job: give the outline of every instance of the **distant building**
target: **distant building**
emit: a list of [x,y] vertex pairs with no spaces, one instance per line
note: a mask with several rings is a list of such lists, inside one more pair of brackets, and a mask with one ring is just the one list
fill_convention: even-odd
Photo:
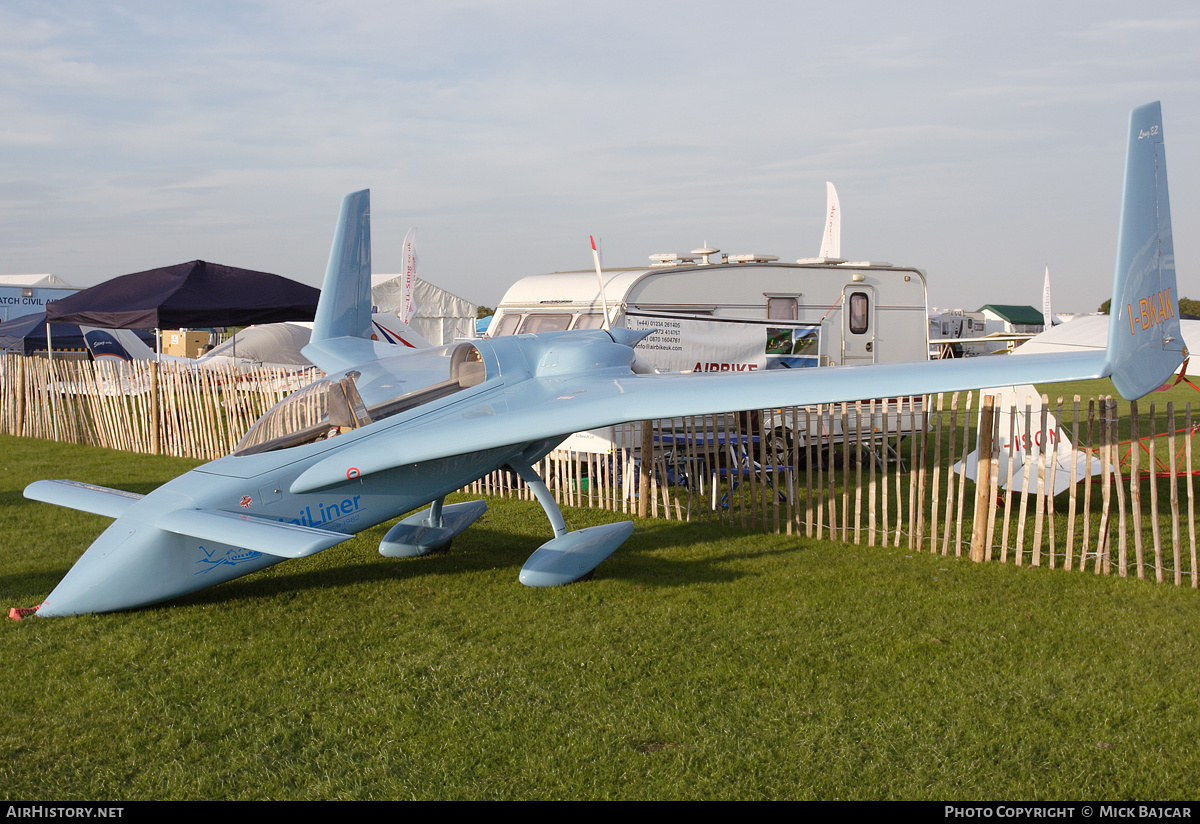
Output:
[[936,308],[929,318],[930,358],[970,357],[1011,352],[1027,340],[1044,329],[1044,320],[1041,312],[1029,306],[987,304],[974,312],[951,310],[938,313]]
[[0,322],[12,320],[31,314],[45,311],[47,302],[65,297],[80,291],[53,274],[28,274],[26,275],[0,275]]
[[978,311],[984,315],[988,334],[1019,334],[1030,335],[1037,334],[1045,330],[1043,313],[1031,306],[989,304],[981,307]]

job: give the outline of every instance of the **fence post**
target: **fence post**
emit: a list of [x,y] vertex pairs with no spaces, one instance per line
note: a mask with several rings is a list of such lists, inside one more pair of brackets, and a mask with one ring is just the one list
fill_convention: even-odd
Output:
[[854,521],[854,541],[856,545],[861,544],[862,523],[863,463],[862,425],[863,410],[862,401],[855,401],[854,447],[853,452],[856,477],[855,488]]
[[159,401],[159,363],[155,361],[150,361],[150,439],[151,454],[161,454],[161,413]]
[[24,423],[26,403],[26,357],[17,357],[18,374],[16,385],[16,425],[13,434],[20,436],[24,436]]
[[916,500],[915,548],[917,552],[923,551],[925,527],[926,478],[928,417],[931,400],[931,396],[926,395],[921,397],[921,410],[919,423],[913,423],[919,438],[918,457],[916,462],[918,469]]
[[936,411],[934,421],[934,451],[932,465],[932,484],[929,529],[931,542],[930,549],[931,554],[937,554],[939,504],[941,499],[939,493],[941,474],[941,441],[944,395],[940,392],[937,396]]
[[841,540],[844,544],[849,542],[849,521],[852,514],[850,489],[852,477],[849,458],[850,453],[849,424],[849,404],[843,401],[841,408],[842,476]]
[[1187,489],[1188,509],[1188,525],[1190,550],[1192,587],[1196,589],[1200,582],[1200,573],[1197,569],[1197,553],[1195,519],[1195,507],[1192,465],[1193,455],[1192,441],[1194,433],[1191,404],[1189,401],[1186,405],[1186,433],[1185,472]]
[[[1112,464],[1115,475],[1115,489],[1117,494],[1118,508],[1118,538],[1119,574],[1122,578],[1127,576],[1128,546],[1127,534],[1128,528],[1125,503],[1124,482],[1121,471],[1121,464],[1119,450],[1119,439]],[[1112,405],[1113,431],[1119,434],[1119,408],[1115,398]]]
[[1094,574],[1099,575],[1102,570],[1107,574],[1110,568],[1109,527],[1109,521],[1111,498],[1111,466],[1113,431],[1108,397],[1102,397],[1099,402],[1099,439],[1101,443],[1102,485],[1101,519],[1097,538],[1096,557],[1094,567]]
[[[958,477],[958,484],[955,537],[955,557],[961,557],[963,541],[962,536],[962,528],[964,516],[966,475],[965,472]],[[965,468],[969,450],[969,431],[971,407],[975,392],[967,392],[965,396],[964,415],[962,431],[962,447],[959,459]],[[947,472],[952,473],[952,467]]]
[[1176,460],[1176,438],[1174,409],[1172,400],[1167,402],[1168,433],[1168,447],[1170,482],[1170,501],[1172,524],[1172,541],[1175,585],[1180,586],[1182,582],[1182,564],[1180,538],[1178,484]]
[[1049,447],[1048,428],[1049,398],[1044,394],[1040,396],[1041,410],[1038,433],[1041,437],[1036,437],[1037,459],[1037,479],[1035,505],[1035,520],[1031,566],[1041,566],[1043,528],[1047,509],[1047,455]]
[[1157,474],[1158,470],[1156,442],[1156,416],[1155,403],[1151,402],[1149,408],[1149,436],[1148,457],[1149,482],[1151,517],[1151,531],[1155,555],[1155,571],[1157,583],[1163,583],[1163,551],[1161,543],[1161,531],[1158,518],[1159,513],[1157,489]]
[[650,482],[650,466],[653,459],[653,434],[651,421],[641,421],[641,429],[640,450],[641,456],[638,479],[638,517],[646,519],[649,515],[649,508],[651,495]]
[[995,526],[999,497],[999,491],[998,480],[999,476],[998,457],[1000,408],[993,408],[992,419],[992,451],[989,459],[990,475],[988,511],[984,561],[991,561],[993,552]]
[[[1069,570],[1073,569],[1073,555],[1074,527],[1077,503],[1077,478],[1078,460],[1073,454],[1071,467],[1065,542],[1066,554],[1064,569]],[[1075,440],[1076,455],[1083,445],[1080,442],[1078,421],[1081,396],[1075,394],[1073,404],[1073,413],[1070,431]],[[1087,452],[1088,468],[1087,483],[1090,483],[1090,467],[1091,455]]]
[[976,496],[972,537],[970,549],[970,560],[981,563],[984,558],[984,547],[986,540],[988,522],[989,500],[991,489],[991,471],[993,444],[994,412],[994,395],[986,394],[982,399],[977,439]]

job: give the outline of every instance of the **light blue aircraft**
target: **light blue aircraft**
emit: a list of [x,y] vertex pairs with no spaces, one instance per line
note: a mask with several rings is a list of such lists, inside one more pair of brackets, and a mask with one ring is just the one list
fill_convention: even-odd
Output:
[[644,334],[617,329],[518,335],[397,353],[396,347],[371,341],[369,192],[362,191],[344,198],[312,337],[303,353],[329,375],[280,402],[255,424],[231,455],[186,473],[145,496],[64,480],[34,482],[24,491],[27,497],[115,518],[36,611],[42,617],[130,609],[203,589],[289,559],[312,555],[412,509],[428,507],[392,526],[378,548],[387,557],[418,556],[445,546],[485,511],[484,501],[444,505],[445,495],[499,468],[509,467],[529,484],[549,517],[555,537],[531,554],[519,575],[530,587],[563,584],[586,577],[633,532],[629,521],[569,532],[551,495],[531,466],[571,433],[620,422],[729,411],[727,407],[764,408],[1111,376],[1122,396],[1137,398],[1162,384],[1183,361],[1159,104],[1154,102],[1131,113],[1123,205],[1107,351],[706,376],[634,374],[632,348]]

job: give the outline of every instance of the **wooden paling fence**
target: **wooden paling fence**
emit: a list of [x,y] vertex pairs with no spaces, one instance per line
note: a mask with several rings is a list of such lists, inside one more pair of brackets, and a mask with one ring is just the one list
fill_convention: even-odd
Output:
[[[556,450],[537,467],[561,504],[658,517],[718,523],[741,528],[1003,562],[1200,585],[1196,540],[1192,442],[1197,427],[1190,404],[1178,415],[1173,404],[1145,409],[1110,398],[1051,403],[1042,395],[1040,410],[984,408],[992,427],[978,426],[977,392],[920,398],[861,402],[647,422],[611,428],[612,447],[605,453]],[[468,488],[475,493],[533,497],[512,474],[498,471]],[[1065,436],[1089,459],[1055,469],[1056,448]],[[996,446],[982,449],[991,459],[976,462],[982,428]],[[1052,495],[1055,473],[1069,478],[1066,491]],[[954,469],[965,462],[979,482]],[[1020,431],[999,432],[1001,419]]]
[[54,360],[9,355],[0,359],[0,433],[147,453],[211,459],[229,454],[254,421],[279,400],[322,374],[316,368],[299,373],[271,370],[241,371],[230,365],[195,370],[170,363],[135,362],[127,363]]
[[[536,467],[561,504],[655,517],[710,522],[741,528],[1003,562],[1142,577],[1200,587],[1196,544],[1193,439],[1197,427],[1190,407],[1122,405],[1110,398],[1020,405],[1015,410],[973,409],[976,392],[920,398],[869,401],[644,422],[608,428],[605,448],[555,450]],[[280,399],[320,376],[321,372],[240,371],[233,367],[198,370],[156,363],[108,364],[6,356],[0,359],[0,433],[141,452],[210,459],[228,455],[253,422]],[[530,490],[512,473],[500,470],[468,486],[472,493],[533,498]],[[1094,463],[1068,460],[1069,469],[1054,469],[1065,436]],[[1070,473],[1065,493],[1051,494],[1056,473]],[[965,462],[979,482],[953,469]],[[972,452],[981,446],[990,459],[977,462]]]

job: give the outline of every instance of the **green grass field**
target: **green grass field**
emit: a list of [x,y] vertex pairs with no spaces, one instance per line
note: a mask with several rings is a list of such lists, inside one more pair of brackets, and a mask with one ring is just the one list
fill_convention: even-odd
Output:
[[[588,584],[529,590],[515,580],[521,563],[551,533],[536,503],[496,499],[482,522],[458,538],[447,556],[395,561],[375,553],[384,525],[344,545],[160,607],[120,614],[4,622],[0,643],[8,681],[0,714],[0,793],[5,800],[523,798],[1192,799],[1200,792],[1199,736],[1200,596],[1189,588],[829,543],[677,522],[645,521]],[[19,491],[32,479],[65,477],[145,492],[195,463],[0,437],[0,606],[32,606],[45,596],[108,520],[24,500]],[[567,510],[571,529],[620,517],[593,510]]]

